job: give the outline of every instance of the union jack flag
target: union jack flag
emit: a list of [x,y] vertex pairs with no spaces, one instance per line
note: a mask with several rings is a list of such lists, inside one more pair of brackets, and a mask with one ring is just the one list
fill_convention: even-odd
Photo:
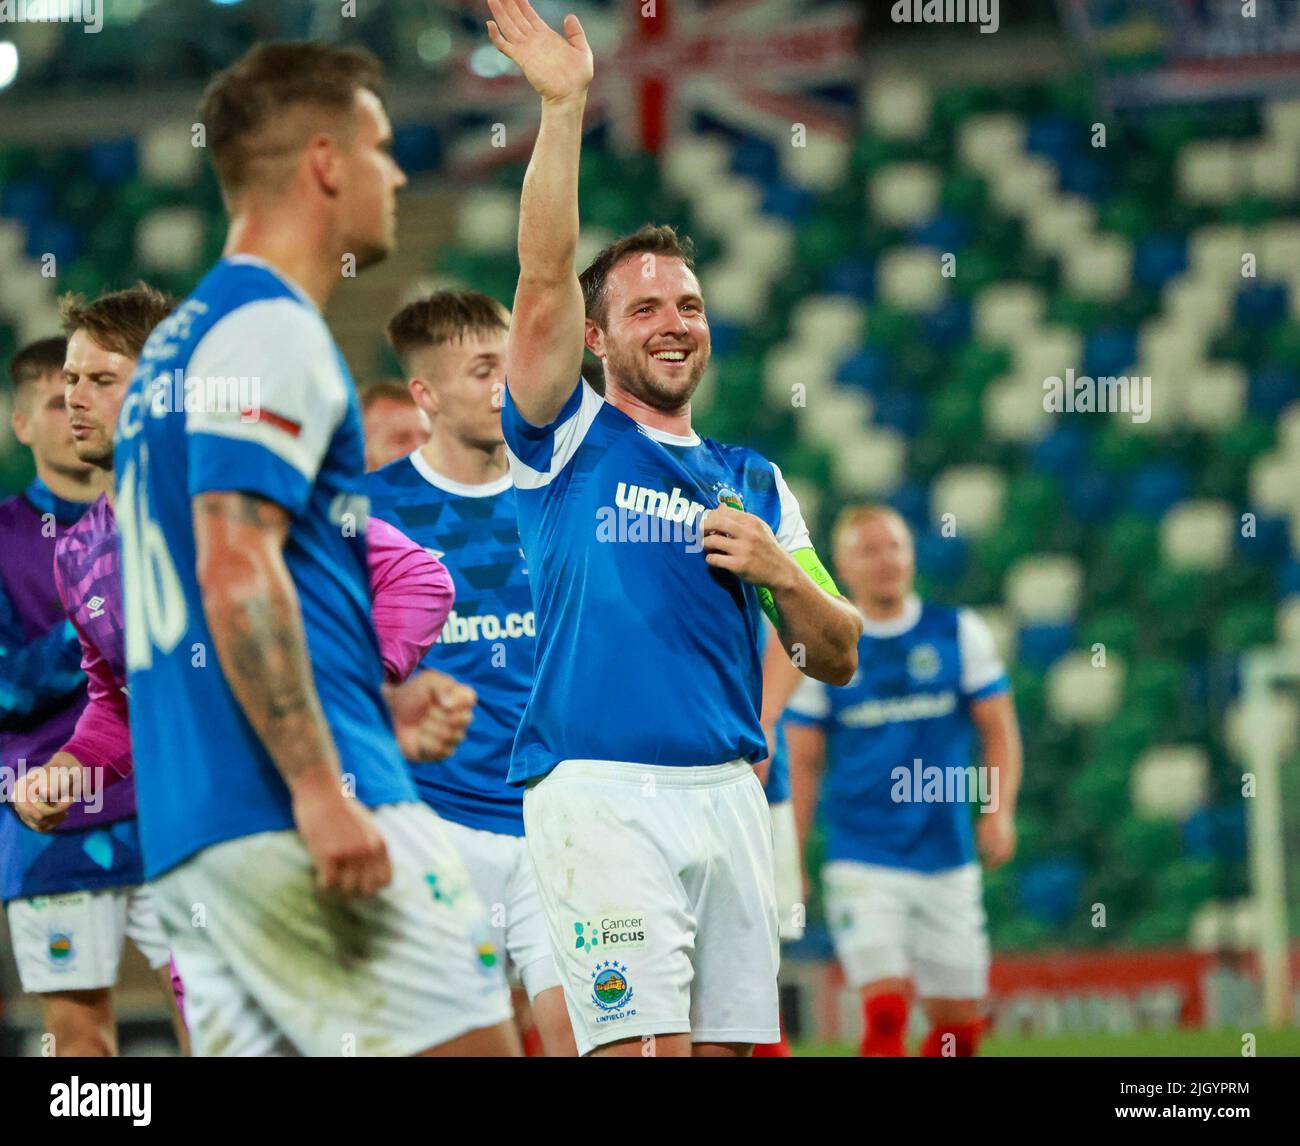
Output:
[[[859,10],[856,5],[834,0],[623,0],[612,6],[565,5],[579,14],[596,58],[596,73],[587,103],[586,130],[605,126],[620,149],[658,152],[672,136],[701,116],[731,128],[788,143],[792,124],[802,123],[808,131],[850,138],[857,118],[852,96],[865,70],[859,46]],[[517,70],[489,78],[472,69],[467,51],[455,71],[455,105],[488,126],[464,133],[450,151],[452,169],[468,175],[530,155],[539,115],[535,94]],[[551,13],[538,4],[539,12],[555,26]]]

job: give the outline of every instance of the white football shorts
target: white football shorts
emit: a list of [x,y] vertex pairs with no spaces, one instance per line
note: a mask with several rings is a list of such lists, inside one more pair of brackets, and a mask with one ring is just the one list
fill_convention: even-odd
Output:
[[167,940],[146,884],[11,900],[6,908],[15,958],[24,991],[35,994],[108,988],[117,984],[125,940],[129,938],[154,969],[167,965],[169,958]]
[[823,869],[826,911],[836,951],[850,985],[856,988],[882,978],[913,978],[921,998],[981,999],[987,994],[990,957],[982,895],[982,871],[977,863],[933,873],[839,860],[828,862]]
[[474,1030],[508,1021],[512,1014],[500,957],[490,940],[485,913],[441,819],[423,803],[403,803],[374,808],[375,819],[386,840],[394,873],[392,883],[372,897],[319,892],[310,855],[295,830],[260,833],[208,847],[155,881],[157,903],[186,993],[186,1018],[196,1056],[401,1056],[414,1054]]
[[455,847],[464,863],[475,891],[486,908],[490,935],[495,947],[506,955],[508,977],[517,976],[530,1001],[545,989],[560,986],[534,870],[524,838],[473,828],[444,819],[442,823],[446,836]]
[[699,767],[651,766],[620,762],[565,760],[524,794],[525,836],[537,871],[538,885],[580,1055],[606,1043],[658,1034],[689,1033],[693,1042],[770,1043],[780,1039],[777,985],[779,958],[771,824],[765,796],[751,766],[742,761]]

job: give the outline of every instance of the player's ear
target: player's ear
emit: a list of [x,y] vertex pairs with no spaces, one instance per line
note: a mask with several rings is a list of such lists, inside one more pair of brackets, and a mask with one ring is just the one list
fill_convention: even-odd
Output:
[[408,384],[410,392],[418,408],[428,417],[436,416],[440,408],[440,401],[435,388],[430,384],[428,380],[418,376],[410,379]]
[[335,139],[327,133],[321,132],[314,135],[308,143],[306,149],[307,165],[313,179],[329,198],[338,196],[341,187],[342,173],[342,153]]
[[605,336],[593,318],[587,317],[585,321],[584,339],[586,347],[599,358],[603,358],[604,354],[603,344]]
[[26,447],[31,445],[30,435],[28,427],[28,416],[23,403],[19,401],[14,404],[11,414],[11,427],[17,440]]

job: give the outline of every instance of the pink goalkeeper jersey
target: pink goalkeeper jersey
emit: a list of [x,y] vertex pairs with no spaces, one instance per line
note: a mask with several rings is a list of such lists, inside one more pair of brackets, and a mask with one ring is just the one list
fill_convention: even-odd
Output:
[[[135,810],[132,786],[114,784],[131,773],[132,763],[127,701],[119,548],[114,511],[102,495],[56,543],[54,572],[58,595],[79,636],[90,699],[64,749],[85,765],[104,770],[105,813],[111,804],[118,818]],[[444,565],[393,526],[371,518],[366,535],[374,620],[386,677],[393,684],[407,677],[436,640],[454,601],[453,581]]]

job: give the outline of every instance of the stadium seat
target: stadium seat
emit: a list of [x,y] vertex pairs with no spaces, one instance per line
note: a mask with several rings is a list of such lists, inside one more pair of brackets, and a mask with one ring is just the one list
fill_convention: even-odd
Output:
[[1206,803],[1208,794],[1209,762],[1205,751],[1197,746],[1183,745],[1151,748],[1134,764],[1132,776],[1132,806],[1137,813],[1149,819],[1167,819],[1181,822]]
[[1227,503],[1210,500],[1195,500],[1181,503],[1170,509],[1160,523],[1161,559],[1172,565],[1211,570],[1223,568],[1232,557],[1234,538],[1240,523]]
[[1091,654],[1076,651],[1068,654],[1053,664],[1047,675],[1047,712],[1056,720],[1065,724],[1100,725],[1111,719],[1118,710],[1123,697],[1124,663],[1118,656],[1108,655],[1105,667],[1094,667]]

